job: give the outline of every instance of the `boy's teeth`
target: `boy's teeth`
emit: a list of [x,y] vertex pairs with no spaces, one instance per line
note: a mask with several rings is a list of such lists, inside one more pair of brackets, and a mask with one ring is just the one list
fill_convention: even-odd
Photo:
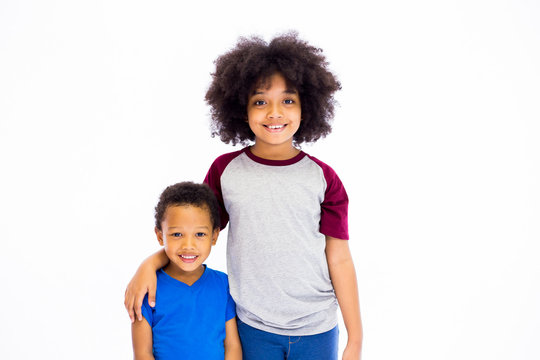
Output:
[[189,259],[193,259],[197,257],[194,255],[191,256],[187,255],[181,255],[182,258]]

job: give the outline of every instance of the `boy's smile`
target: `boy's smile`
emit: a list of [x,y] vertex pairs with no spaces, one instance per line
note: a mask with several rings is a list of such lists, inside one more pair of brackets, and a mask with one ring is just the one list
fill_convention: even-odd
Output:
[[252,152],[259,156],[270,155],[281,157],[287,157],[297,155],[292,145],[293,137],[300,125],[301,119],[301,109],[300,98],[297,90],[288,87],[285,79],[280,73],[276,73],[271,76],[253,92],[248,101],[247,111],[248,123],[256,138],[255,144],[252,148]]
[[204,271],[203,263],[207,258],[210,253],[212,246],[216,243],[219,230],[213,230],[212,223],[210,217],[209,210],[205,207],[200,207],[189,205],[184,205],[180,206],[168,206],[163,218],[161,231],[156,228],[156,233],[159,243],[165,247],[165,251],[170,261],[164,270],[168,275],[189,285],[191,285],[198,280]]

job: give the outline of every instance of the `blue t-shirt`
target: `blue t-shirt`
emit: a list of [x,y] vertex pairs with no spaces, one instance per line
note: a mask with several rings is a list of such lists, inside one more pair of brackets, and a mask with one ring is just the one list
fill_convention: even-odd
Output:
[[152,309],[147,302],[149,298],[145,297],[142,308],[143,315],[152,328],[153,338],[153,352],[156,360],[175,359],[192,360],[224,360],[225,323],[236,316],[235,304],[229,293],[228,280],[227,275],[219,271],[213,270],[205,266],[205,271],[195,283],[190,286],[169,276],[162,269],[157,271],[156,305]]

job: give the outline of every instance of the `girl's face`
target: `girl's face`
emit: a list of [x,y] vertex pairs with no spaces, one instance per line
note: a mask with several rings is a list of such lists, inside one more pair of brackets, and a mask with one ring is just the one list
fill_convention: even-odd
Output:
[[249,127],[255,135],[255,146],[251,149],[261,154],[266,153],[290,153],[292,146],[293,136],[299,128],[301,120],[301,107],[300,98],[297,90],[287,86],[285,78],[279,73],[275,73],[265,82],[255,89],[248,100],[247,113]]

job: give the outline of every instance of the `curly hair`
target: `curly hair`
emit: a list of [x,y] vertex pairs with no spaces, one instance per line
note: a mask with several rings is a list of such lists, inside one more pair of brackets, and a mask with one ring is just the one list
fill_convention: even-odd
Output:
[[205,97],[206,102],[211,106],[212,130],[212,137],[218,135],[223,142],[235,145],[239,143],[246,145],[256,138],[246,122],[248,99],[254,89],[276,73],[282,74],[288,86],[297,90],[300,95],[302,119],[300,126],[292,139],[295,144],[315,141],[331,132],[330,122],[333,118],[335,101],[332,95],[342,87],[335,75],[327,69],[328,63],[321,50],[298,38],[297,32],[291,32],[274,38],[268,43],[256,36],[249,38],[241,37],[234,48],[215,60],[216,69],[212,76],[212,81]]
[[167,187],[162,193],[158,203],[155,208],[155,225],[158,230],[162,230],[161,224],[164,218],[166,210],[170,206],[180,206],[189,205],[207,209],[209,213],[211,222],[214,230],[220,228],[219,206],[214,193],[206,184],[198,184],[191,182],[182,182]]

